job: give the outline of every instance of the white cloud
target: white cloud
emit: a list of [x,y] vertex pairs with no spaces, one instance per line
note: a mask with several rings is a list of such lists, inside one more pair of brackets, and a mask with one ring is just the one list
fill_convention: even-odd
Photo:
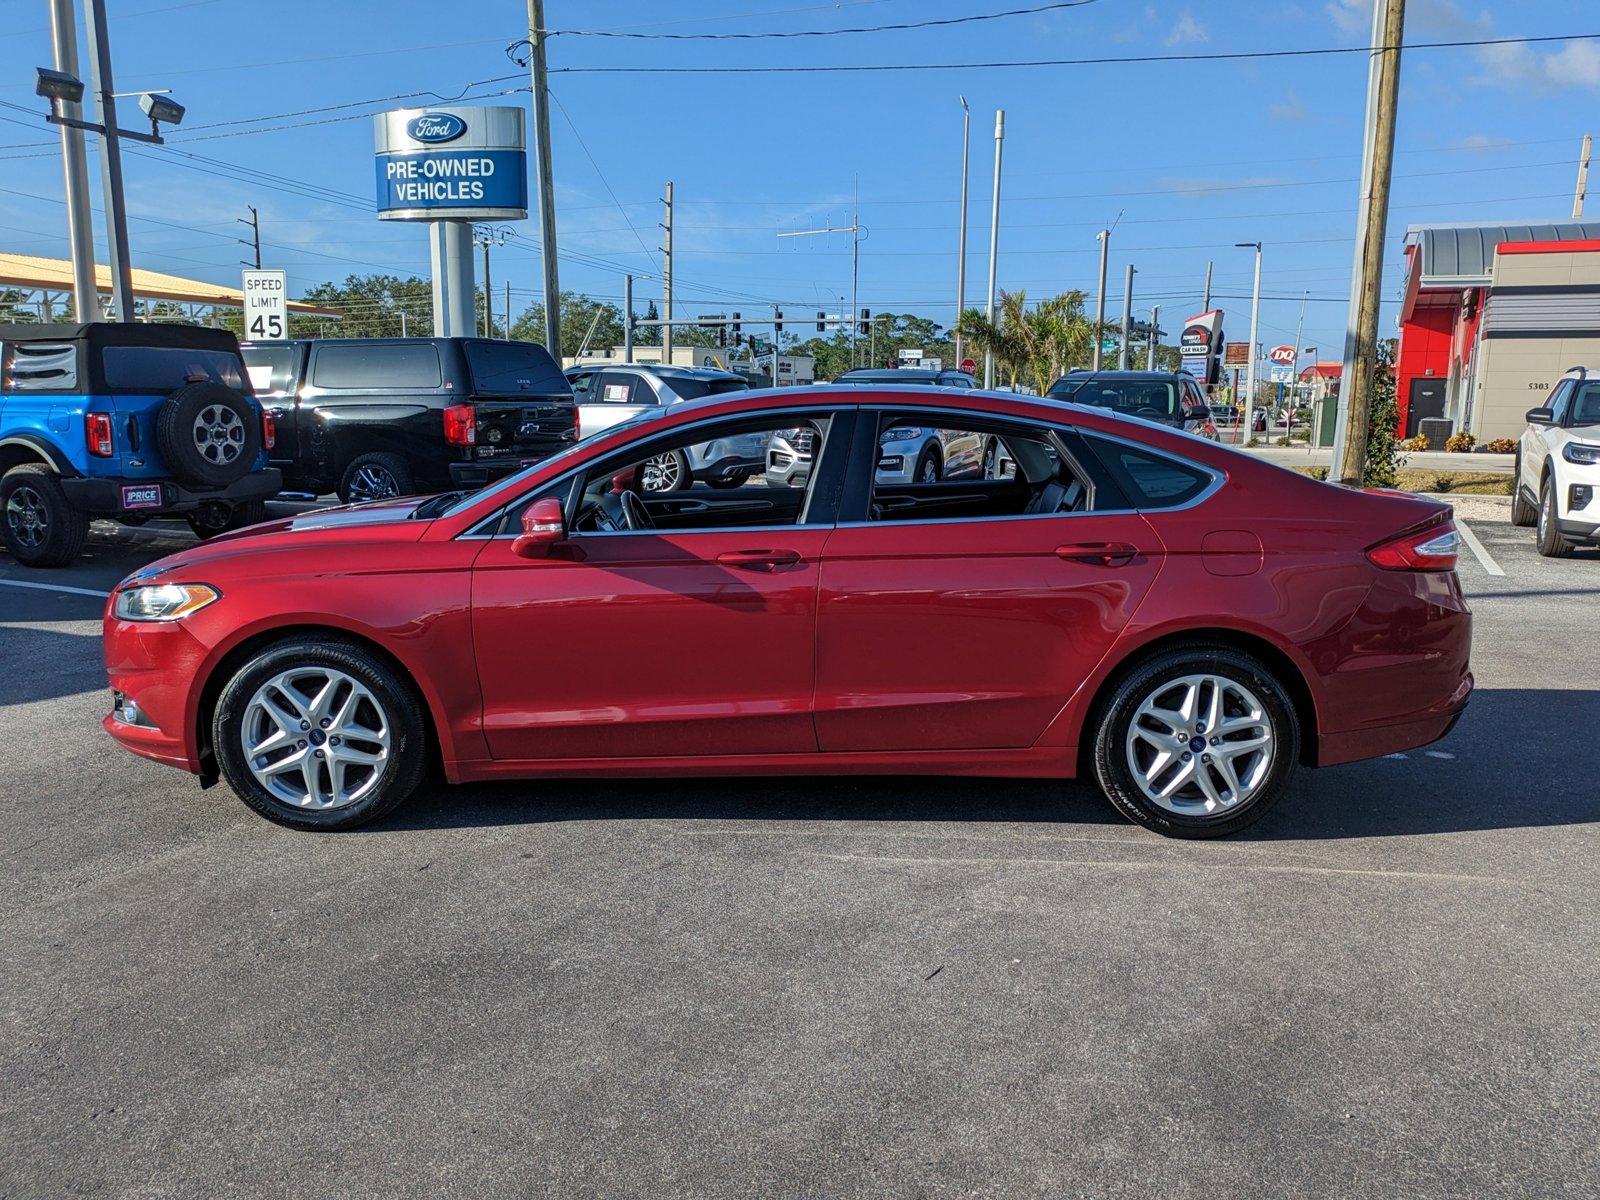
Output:
[[1284,94],[1282,99],[1269,106],[1269,115],[1275,120],[1287,123],[1298,123],[1306,121],[1309,117],[1309,110],[1298,95],[1291,89]]
[[1529,88],[1546,91],[1569,87],[1600,87],[1600,41],[1574,41],[1549,54],[1541,54],[1527,45],[1482,46],[1478,53],[1483,69],[1482,81],[1508,88]]
[[[1406,27],[1408,35],[1484,35],[1493,23],[1487,12],[1470,13],[1463,8],[1459,0],[1414,0],[1407,6]],[[1374,11],[1374,0],[1330,0],[1325,9],[1334,24],[1343,33],[1367,35],[1371,33]]]
[[1513,143],[1504,139],[1499,139],[1483,134],[1472,134],[1450,143],[1449,148],[1459,150],[1474,152],[1484,152],[1500,150],[1510,147]]
[[1244,177],[1216,178],[1176,176],[1158,178],[1158,186],[1164,190],[1178,194],[1202,196],[1254,187],[1272,186],[1287,182],[1280,177]]
[[1165,40],[1167,46],[1176,46],[1205,42],[1209,40],[1207,27],[1186,10],[1173,25]]

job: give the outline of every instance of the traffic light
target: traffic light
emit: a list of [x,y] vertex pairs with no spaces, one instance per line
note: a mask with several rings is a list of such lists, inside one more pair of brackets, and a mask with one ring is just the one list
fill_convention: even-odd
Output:
[[747,340],[749,353],[752,358],[756,353],[756,339],[754,335],[749,335]]
[[783,313],[779,310],[775,310],[775,337],[782,334],[783,330]]
[[723,324],[717,326],[717,343],[719,348],[725,348],[728,344],[728,329],[727,325]]
[[858,324],[858,336],[868,336],[870,329],[871,313],[869,309],[864,308],[860,310],[860,316]]
[[740,324],[741,316],[740,312],[732,312],[731,338],[736,345],[740,339],[741,333],[741,328]]
[[826,313],[820,310],[817,315],[817,324],[816,328],[818,333],[826,333]]

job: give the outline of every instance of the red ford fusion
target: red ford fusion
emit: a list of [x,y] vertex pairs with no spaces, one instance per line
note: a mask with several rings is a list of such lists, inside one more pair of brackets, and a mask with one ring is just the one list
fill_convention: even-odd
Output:
[[[104,726],[128,750],[228,785],[262,817],[302,830],[352,828],[388,812],[416,789],[431,759],[450,781],[583,777],[885,773],[1094,779],[1120,813],[1163,834],[1203,838],[1250,824],[1286,793],[1296,768],[1330,766],[1426,745],[1449,731],[1470,698],[1470,619],[1455,572],[1457,536],[1448,507],[1409,495],[1334,488],[1169,428],[1069,403],[963,390],[774,390],[662,408],[474,493],[383,501],[260,524],[169,557],[123,580],[107,605],[104,648],[114,702]],[[911,483],[880,469],[882,455],[931,429],[930,445],[985,447]],[[711,464],[702,483],[670,493],[643,489],[642,465],[674,451]],[[715,467],[754,443],[768,446],[767,472],[720,480]]]

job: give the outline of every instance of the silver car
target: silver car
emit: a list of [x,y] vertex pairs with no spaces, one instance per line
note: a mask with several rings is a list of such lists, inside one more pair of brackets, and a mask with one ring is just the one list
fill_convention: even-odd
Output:
[[[936,428],[932,426],[907,424],[890,427],[882,433],[875,477],[878,484],[935,483],[947,478],[1001,479],[1012,463],[1003,439],[991,434]],[[787,430],[773,433],[766,448],[766,476],[770,484],[797,486],[809,476],[813,462],[809,437],[790,437]]]
[[[745,377],[712,368],[665,366],[654,364],[604,362],[577,364],[564,371],[578,401],[579,437],[587,437],[661,406],[673,405],[750,389]],[[757,432],[658,455],[644,463],[640,484],[645,491],[662,492],[685,489],[700,481],[714,488],[738,488],[765,467],[768,434]]]

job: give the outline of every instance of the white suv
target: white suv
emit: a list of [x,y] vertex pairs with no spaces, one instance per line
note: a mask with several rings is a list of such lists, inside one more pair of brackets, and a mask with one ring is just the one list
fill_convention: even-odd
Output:
[[1518,526],[1537,526],[1537,547],[1542,556],[1565,557],[1577,543],[1600,544],[1600,374],[1591,374],[1581,367],[1569,370],[1553,388],[1547,405],[1527,411],[1528,426],[1518,442],[1511,521]]

